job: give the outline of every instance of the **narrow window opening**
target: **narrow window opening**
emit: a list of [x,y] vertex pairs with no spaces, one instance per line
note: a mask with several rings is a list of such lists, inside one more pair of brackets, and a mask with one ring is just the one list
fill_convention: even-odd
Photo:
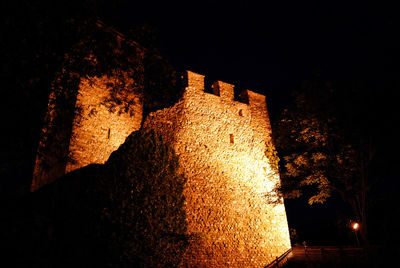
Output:
[[243,116],[243,110],[241,108],[239,111],[239,116]]
[[234,138],[233,134],[230,134],[230,143],[233,144],[234,144]]
[[110,139],[110,135],[111,129],[109,128],[108,130],[107,139]]

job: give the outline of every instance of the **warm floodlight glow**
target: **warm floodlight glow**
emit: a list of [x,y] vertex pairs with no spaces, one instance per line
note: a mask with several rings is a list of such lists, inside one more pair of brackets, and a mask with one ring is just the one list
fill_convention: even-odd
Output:
[[354,223],[353,223],[352,227],[355,231],[358,230],[359,226],[360,225],[356,222]]

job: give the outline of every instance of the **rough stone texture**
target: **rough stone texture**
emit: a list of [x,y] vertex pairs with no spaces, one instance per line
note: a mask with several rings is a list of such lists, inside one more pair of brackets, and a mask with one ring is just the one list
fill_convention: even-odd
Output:
[[[83,47],[81,52],[89,53],[84,57],[85,61],[71,61],[67,55],[65,64],[55,79],[49,101],[37,153],[33,175],[31,191],[34,191],[52,182],[71,171],[92,164],[104,164],[112,152],[118,149],[132,131],[138,130],[142,121],[143,111],[142,98],[136,92],[143,90],[143,62],[145,50],[138,43],[127,39],[123,34],[97,20],[94,35],[86,37],[91,41],[83,39],[77,45]],[[110,103],[122,106],[120,102],[132,104],[128,112],[120,113],[118,108],[112,111]],[[98,58],[107,57],[106,61],[111,67],[106,73],[99,64]],[[120,86],[111,92],[109,87],[116,84]],[[119,64],[130,65],[130,69],[121,68]],[[95,37],[103,36],[99,40],[93,41]],[[72,47],[72,59],[76,53]],[[118,61],[117,65],[112,63],[111,59]],[[126,61],[121,60],[122,56]],[[90,59],[90,64],[86,61]]]
[[[100,78],[82,79],[79,88],[76,100],[74,117],[72,121],[72,129],[68,137],[61,136],[61,142],[66,144],[66,153],[68,157],[64,162],[56,162],[51,156],[44,160],[40,153],[36,159],[31,190],[34,191],[67,173],[90,164],[102,164],[106,162],[112,152],[118,149],[118,148],[132,132],[139,129],[142,119],[143,106],[139,96],[129,96],[135,98],[135,104],[133,117],[128,113],[119,114],[118,111],[112,111],[102,104],[110,92],[106,85],[115,78],[104,76]],[[46,116],[50,117],[49,125],[44,127],[42,131],[45,132],[52,128],[60,128],[56,125],[52,125],[54,108],[49,105],[48,112]],[[48,153],[46,146],[50,146],[46,142],[39,144],[38,152]],[[50,165],[46,169],[44,165]]]
[[204,93],[204,77],[188,71],[188,84],[183,97],[175,106],[150,114],[143,126],[144,130],[152,129],[164,135],[179,155],[181,170],[188,179],[184,192],[188,226],[188,232],[193,238],[181,266],[212,267],[263,267],[290,248],[290,242],[285,210],[283,202],[277,205],[268,204],[264,196],[280,178],[272,172],[265,155],[266,145],[271,130],[264,96],[248,90],[249,104],[234,101],[233,85],[218,81],[220,96]]
[[77,104],[83,112],[78,116],[74,120],[69,150],[72,161],[67,163],[66,169],[66,173],[91,164],[104,164],[107,160],[112,152],[118,149],[118,148],[132,132],[139,129],[141,125],[143,106],[138,95],[135,99],[135,107],[133,107],[134,115],[127,113],[123,113],[119,114],[118,111],[112,111],[101,103],[109,94],[109,90],[106,85],[110,78],[104,77],[100,78],[92,78],[90,82],[87,79],[82,81],[77,99]]
[[[174,106],[150,113],[143,124],[142,131],[154,130],[162,135],[169,144],[173,146],[179,158],[180,170],[188,180],[184,188],[185,206],[190,244],[180,265],[184,267],[264,267],[291,247],[285,210],[283,201],[277,205],[269,204],[264,196],[279,180],[277,173],[272,170],[265,155],[266,143],[270,138],[271,129],[264,96],[247,90],[249,104],[234,101],[234,93],[232,85],[219,81],[214,85],[214,90],[219,96],[204,92],[204,76],[187,71],[187,86],[183,96]],[[66,172],[94,163],[104,163],[112,152],[117,149],[131,132],[140,128],[142,105],[134,108],[139,112],[132,117],[109,112],[101,103],[103,94],[107,94],[105,78],[95,80],[95,86],[90,86],[86,80],[82,82],[76,104],[82,108],[82,117],[74,120],[72,131],[74,137],[70,142],[69,150],[78,162],[66,164]]]

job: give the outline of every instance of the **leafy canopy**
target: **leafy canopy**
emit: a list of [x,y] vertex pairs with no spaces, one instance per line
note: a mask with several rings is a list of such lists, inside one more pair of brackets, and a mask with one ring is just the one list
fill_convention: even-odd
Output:
[[361,163],[373,159],[373,134],[369,126],[371,122],[367,112],[368,104],[358,98],[364,99],[368,98],[368,92],[360,93],[359,88],[354,89],[329,82],[319,76],[317,79],[305,82],[304,89],[295,93],[294,103],[283,111],[280,119],[275,125],[275,140],[282,159],[281,172],[282,184],[278,190],[287,198],[295,198],[304,194],[305,189],[313,188],[312,195],[308,200],[309,204],[318,203],[323,203],[331,196],[333,191],[338,191],[345,200],[358,195],[367,190],[362,184],[363,180],[362,176],[365,166]]

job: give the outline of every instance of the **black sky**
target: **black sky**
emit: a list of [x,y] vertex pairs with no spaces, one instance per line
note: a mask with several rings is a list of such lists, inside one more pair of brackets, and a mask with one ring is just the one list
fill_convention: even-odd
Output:
[[318,70],[335,79],[350,77],[364,77],[379,76],[397,71],[395,65],[395,56],[398,46],[395,8],[380,1],[373,2],[359,1],[212,1],[161,2],[154,1],[122,3],[113,13],[106,15],[123,31],[138,23],[148,22],[158,30],[158,39],[164,55],[168,56],[179,71],[187,69],[267,94],[271,116],[275,117],[281,107],[287,101],[290,90],[301,87],[301,82]]
[[[301,88],[303,81],[312,77],[317,71],[322,72],[327,79],[340,80],[361,80],[378,84],[382,81],[396,79],[399,69],[397,62],[399,43],[397,39],[398,32],[397,13],[393,5],[380,1],[371,2],[363,1],[202,1],[168,2],[149,1],[139,2],[118,3],[118,8],[106,15],[104,19],[123,32],[139,23],[150,23],[157,31],[159,44],[163,55],[167,57],[180,72],[187,69],[227,82],[265,94],[272,122],[276,119],[284,105],[290,102],[290,91]],[[320,243],[328,243],[338,238],[334,225],[338,225],[338,213],[346,213],[346,208],[341,202],[331,202],[327,205],[309,207],[304,200],[286,202],[289,225],[297,229],[303,239],[310,239]]]
[[[122,0],[109,2],[109,8],[105,7],[104,14],[100,19],[123,33],[127,33],[129,29],[140,23],[148,23],[156,29],[161,53],[171,61],[178,71],[191,70],[227,82],[265,94],[271,119],[275,120],[280,111],[290,100],[290,91],[301,88],[303,81],[313,76],[316,71],[322,71],[328,78],[342,80],[359,78],[366,81],[378,81],[397,80],[399,76],[398,51],[400,45],[398,39],[398,12],[393,3],[360,1],[210,1],[135,1]],[[325,227],[330,223],[337,204],[329,204],[327,209],[319,206],[313,209],[305,208],[297,203],[289,202],[287,207],[289,224],[304,229],[321,228],[321,232],[327,232]],[[388,99],[392,105],[396,102]]]

